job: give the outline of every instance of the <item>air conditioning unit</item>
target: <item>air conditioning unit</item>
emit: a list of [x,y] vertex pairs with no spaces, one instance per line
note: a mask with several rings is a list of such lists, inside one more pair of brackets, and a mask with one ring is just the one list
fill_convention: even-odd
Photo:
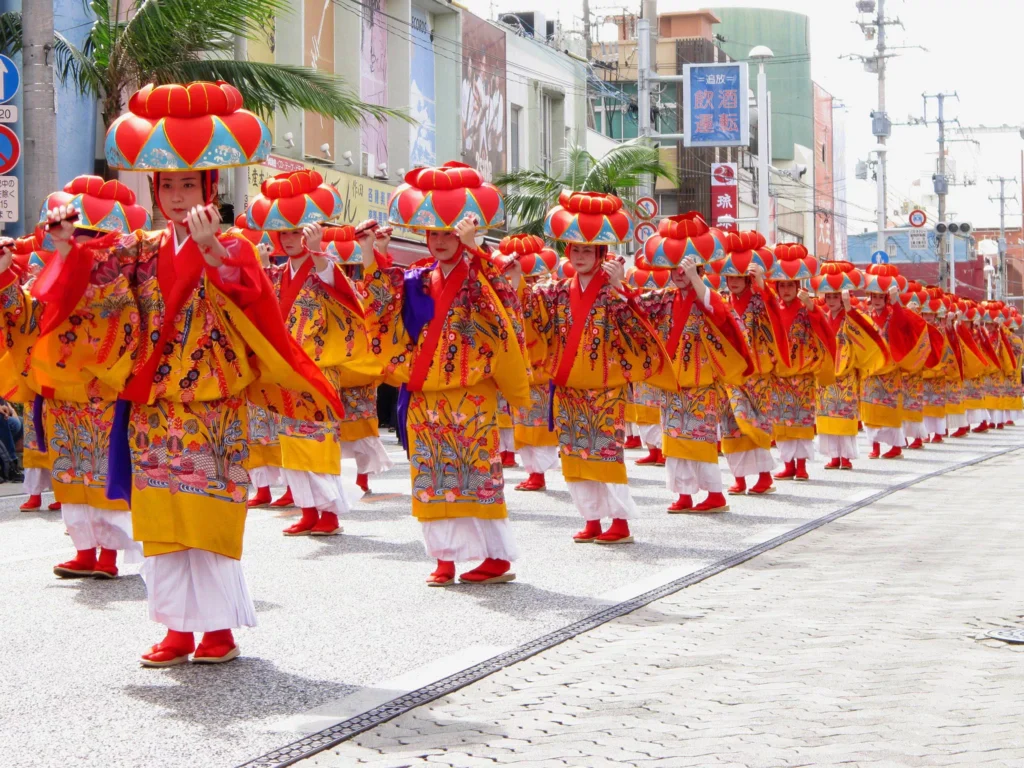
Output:
[[376,161],[374,153],[361,152],[360,175],[368,177],[372,177],[376,171]]

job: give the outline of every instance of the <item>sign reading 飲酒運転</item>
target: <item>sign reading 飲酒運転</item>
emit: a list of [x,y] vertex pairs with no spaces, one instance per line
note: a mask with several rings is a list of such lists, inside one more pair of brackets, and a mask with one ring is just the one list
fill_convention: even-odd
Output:
[[684,64],[683,98],[686,121],[684,147],[713,147],[746,146],[750,143],[749,124],[748,83],[748,70],[745,62],[710,64]]

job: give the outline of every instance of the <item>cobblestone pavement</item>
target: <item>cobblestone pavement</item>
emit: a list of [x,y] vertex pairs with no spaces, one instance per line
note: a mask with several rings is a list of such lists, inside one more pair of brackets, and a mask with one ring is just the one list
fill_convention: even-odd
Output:
[[1019,451],[911,487],[737,567],[623,617],[394,720],[300,764],[304,766],[411,765],[638,766],[1023,766],[1024,758],[1024,648],[983,638],[991,628],[1024,624],[1024,475],[1019,471],[1024,453]]

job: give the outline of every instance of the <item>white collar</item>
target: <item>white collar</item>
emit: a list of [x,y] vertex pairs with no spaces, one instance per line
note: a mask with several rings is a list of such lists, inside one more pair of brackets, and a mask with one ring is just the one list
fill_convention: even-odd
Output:
[[177,227],[172,223],[171,228],[175,255],[177,255],[184,246],[188,243],[191,238],[190,234],[180,243],[178,242],[177,235]]

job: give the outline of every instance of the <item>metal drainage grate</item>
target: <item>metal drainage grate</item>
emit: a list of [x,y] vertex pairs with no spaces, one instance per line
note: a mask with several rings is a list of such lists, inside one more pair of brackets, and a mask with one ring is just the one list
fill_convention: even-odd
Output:
[[1011,644],[1024,644],[1024,627],[1018,628],[1008,627],[990,631],[987,633],[987,637],[1005,642]]
[[242,764],[237,768],[284,768],[332,747],[424,704],[430,702],[617,618],[725,571],[895,493],[927,480],[983,462],[1020,449],[1019,445],[1003,449],[902,482],[800,526],[786,533],[728,557],[693,573],[626,601],[597,612],[579,621],[533,640],[492,658],[385,703],[361,714],[303,738]]

